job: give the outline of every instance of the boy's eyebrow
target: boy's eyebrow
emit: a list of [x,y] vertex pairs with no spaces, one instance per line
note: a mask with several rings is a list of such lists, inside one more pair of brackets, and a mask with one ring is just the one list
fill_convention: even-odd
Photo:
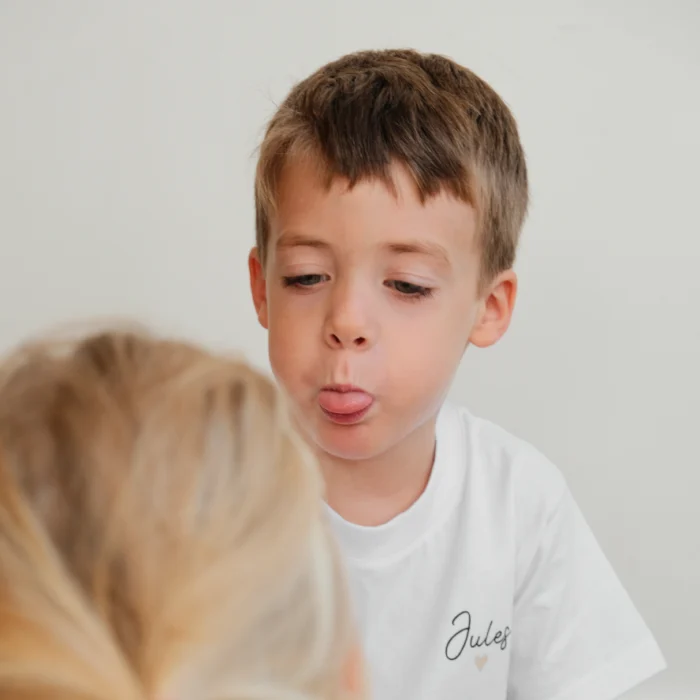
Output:
[[387,247],[391,252],[401,254],[413,254],[426,255],[435,258],[441,263],[448,266],[450,265],[450,260],[446,249],[439,244],[425,241],[409,241],[405,242],[388,244]]
[[[450,267],[450,260],[447,250],[439,244],[425,241],[406,241],[386,244],[385,248],[391,253],[400,254],[413,254],[424,255],[434,258],[443,265]],[[277,250],[299,247],[308,247],[318,249],[328,249],[332,246],[327,242],[304,234],[293,232],[286,232],[281,234],[276,243]]]
[[276,249],[287,249],[297,247],[309,247],[319,249],[326,249],[330,247],[328,243],[319,239],[306,235],[294,232],[282,233],[279,237],[276,243]]

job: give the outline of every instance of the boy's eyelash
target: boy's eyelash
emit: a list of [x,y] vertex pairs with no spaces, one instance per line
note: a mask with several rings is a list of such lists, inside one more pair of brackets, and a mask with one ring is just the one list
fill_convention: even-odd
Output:
[[306,275],[289,276],[281,278],[285,287],[299,287],[303,288],[315,286],[324,280],[324,275],[318,274],[304,274]]
[[432,288],[422,286],[398,280],[390,280],[385,283],[386,285],[408,300],[416,300],[432,296],[433,292]]
[[[384,284],[403,298],[408,301],[415,301],[432,296],[434,289],[399,280],[387,280]],[[318,274],[304,274],[306,275],[286,276],[281,279],[285,287],[295,287],[299,289],[309,289],[327,280],[326,275]]]

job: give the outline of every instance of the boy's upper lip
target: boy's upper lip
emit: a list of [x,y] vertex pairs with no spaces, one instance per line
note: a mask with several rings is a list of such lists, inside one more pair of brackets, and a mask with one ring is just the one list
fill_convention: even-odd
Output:
[[364,389],[355,385],[349,384],[329,384],[322,387],[321,391],[332,391],[340,393],[347,393],[354,392],[367,394],[371,393]]

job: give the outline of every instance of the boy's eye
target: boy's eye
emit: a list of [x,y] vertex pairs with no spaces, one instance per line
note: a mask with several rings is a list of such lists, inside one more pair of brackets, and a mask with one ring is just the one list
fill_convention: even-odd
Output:
[[399,280],[388,280],[385,284],[402,295],[412,297],[425,297],[430,296],[432,290],[426,287]]
[[291,276],[283,278],[283,283],[285,287],[312,287],[324,281],[326,276],[319,274],[307,274],[305,275]]

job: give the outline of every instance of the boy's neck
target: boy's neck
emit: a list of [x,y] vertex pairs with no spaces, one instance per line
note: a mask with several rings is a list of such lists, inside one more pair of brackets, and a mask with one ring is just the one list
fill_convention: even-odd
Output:
[[326,484],[326,497],[329,506],[345,520],[361,526],[376,526],[386,523],[409,508],[422,494],[428,482],[432,469],[435,451],[435,430],[436,418],[432,418],[389,451],[372,459],[357,461],[347,461],[324,454],[319,457]]

